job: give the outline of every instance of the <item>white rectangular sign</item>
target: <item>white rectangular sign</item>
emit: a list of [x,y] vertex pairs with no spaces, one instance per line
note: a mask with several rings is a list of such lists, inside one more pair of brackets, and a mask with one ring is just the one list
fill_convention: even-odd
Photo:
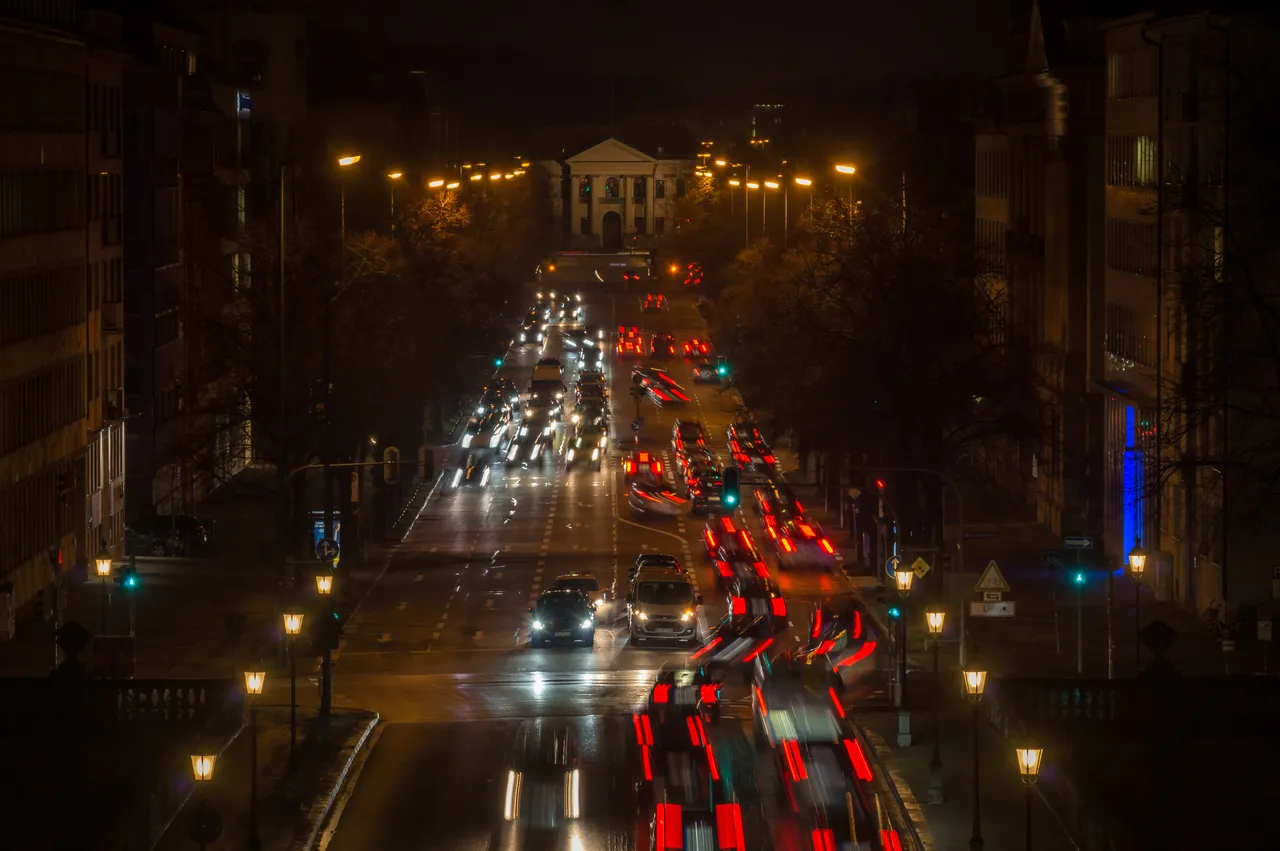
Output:
[[984,601],[970,601],[969,610],[971,617],[1013,617],[1015,613],[1015,601],[990,602]]

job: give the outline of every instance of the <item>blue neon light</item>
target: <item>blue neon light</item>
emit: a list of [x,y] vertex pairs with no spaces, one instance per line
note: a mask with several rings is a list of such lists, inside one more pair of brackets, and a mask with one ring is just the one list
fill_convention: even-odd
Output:
[[1125,409],[1125,448],[1122,465],[1122,479],[1124,491],[1123,502],[1123,541],[1122,558],[1126,556],[1135,546],[1143,531],[1143,463],[1142,454],[1137,447],[1136,422],[1137,411],[1133,405],[1127,405]]

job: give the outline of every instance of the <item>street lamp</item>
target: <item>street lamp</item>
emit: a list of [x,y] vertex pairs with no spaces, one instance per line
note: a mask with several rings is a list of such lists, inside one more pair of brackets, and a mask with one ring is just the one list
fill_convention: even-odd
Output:
[[1041,748],[1028,746],[1016,748],[1016,753],[1020,777],[1025,789],[1025,828],[1026,832],[1025,843],[1026,851],[1032,851],[1032,796],[1033,788],[1038,780],[1043,752]]
[[970,851],[983,851],[984,843],[981,833],[979,745],[980,739],[980,708],[987,677],[987,671],[967,670],[962,673],[967,698],[973,706],[973,786],[974,790],[973,807],[973,831],[969,844]]
[[809,196],[809,207],[812,211],[813,201],[813,191],[812,186],[813,182],[811,178],[798,176],[794,178],[794,183],[799,186],[807,188]]
[[446,189],[450,190],[454,190],[458,189],[460,185],[460,181],[453,181],[446,184]]
[[912,587],[915,576],[914,571],[904,568],[899,568],[895,573],[895,581],[898,592],[903,595],[909,594]]
[[206,783],[212,779],[217,758],[216,754],[192,754],[190,758],[194,780],[198,783]]
[[[856,173],[856,167],[848,164],[837,164],[834,168],[837,173],[844,175],[851,176]],[[852,221],[854,208],[853,185],[852,181],[849,182],[849,198],[850,220]]]
[[1128,560],[1130,573],[1134,581],[1134,591],[1135,611],[1134,615],[1135,635],[1135,675],[1140,671],[1141,655],[1141,643],[1140,632],[1141,628],[1140,611],[1140,600],[1141,580],[1144,572],[1147,555],[1141,544],[1141,539],[1136,539],[1134,548],[1128,553]]
[[940,713],[941,691],[939,675],[939,648],[945,621],[945,611],[935,608],[926,611],[926,620],[929,634],[933,639],[933,692],[934,726],[933,751],[930,763],[930,781],[928,791],[928,803],[943,803],[945,799],[942,778],[942,767],[940,755]]
[[724,159],[716,159],[714,162],[716,166],[721,167],[726,167],[728,162]]
[[333,610],[332,595],[334,579],[333,575],[329,573],[320,573],[315,576],[315,581],[317,592],[328,604],[328,618],[320,636],[323,643],[322,657],[320,715],[325,716],[329,714],[331,707],[332,683],[332,660],[330,644],[324,631],[330,628],[333,618]]
[[112,561],[110,552],[104,539],[100,544],[99,552],[95,560],[96,571],[101,581],[101,634],[105,635],[107,631],[108,607],[108,592],[107,579],[111,575]]
[[390,182],[390,207],[391,229],[395,231],[396,185],[403,177],[403,173],[399,171],[388,172],[386,176]]
[[469,176],[469,180],[474,181],[479,181],[483,179],[484,175],[479,173],[474,173]]
[[287,612],[283,615],[284,630],[288,638],[288,646],[290,669],[290,762],[293,762],[296,752],[297,726],[296,658],[296,637],[301,631],[304,617],[303,613]]
[[203,789],[212,780],[217,754],[203,752],[190,755],[193,778],[197,788],[193,805],[187,817],[187,836],[203,851],[208,843],[215,842],[221,834],[221,817],[205,800]]
[[349,156],[338,157],[338,164],[343,167],[347,167],[358,163],[361,159],[361,155],[353,155]]
[[249,697],[250,711],[250,745],[251,749],[249,819],[249,851],[259,851],[261,844],[258,826],[257,759],[257,748],[258,716],[257,697],[262,694],[266,675],[265,671],[244,671],[246,693]]
[[[906,653],[907,631],[904,617],[898,615],[894,629],[895,689],[895,707],[903,707],[906,700],[906,678],[907,674]],[[910,593],[915,576],[912,570],[900,566],[894,573],[895,586],[900,597],[905,599]]]
[[442,179],[433,179],[428,182],[428,188],[435,189],[443,187],[446,182]]

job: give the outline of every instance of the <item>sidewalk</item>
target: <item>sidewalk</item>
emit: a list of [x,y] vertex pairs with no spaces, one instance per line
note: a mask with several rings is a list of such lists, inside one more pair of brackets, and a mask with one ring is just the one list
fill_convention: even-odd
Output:
[[[935,720],[930,709],[911,712],[912,745],[902,748],[897,747],[898,713],[890,711],[855,712],[855,719],[866,730],[881,753],[881,759],[892,774],[908,810],[923,814],[926,830],[919,831],[926,847],[935,851],[958,851],[967,847],[973,832],[973,722],[972,710],[959,694],[959,672],[953,669],[943,672],[940,754],[945,801],[940,804],[927,804]],[[984,717],[980,722],[980,786],[981,832],[987,848],[1013,849],[1025,846],[1026,793],[1019,777],[1014,749]],[[1033,790],[1032,811],[1033,836],[1035,851],[1075,851],[1075,847],[1044,800]],[[931,676],[913,675],[908,684],[915,692],[917,706],[932,707]],[[945,684],[949,681],[956,684],[954,691]]]
[[[288,707],[264,706],[259,711],[258,736],[258,831],[265,851],[284,851],[293,843],[308,836],[316,818],[313,805],[332,795],[337,772],[357,738],[361,737],[375,716],[354,709],[336,713],[325,728],[310,712],[299,718],[300,730],[295,772],[289,773]],[[196,793],[221,815],[222,832],[214,848],[249,848],[249,805],[251,750],[250,734],[248,726],[215,762],[213,779]],[[195,846],[187,834],[187,818],[198,798],[194,794],[164,831],[153,851],[188,851]]]

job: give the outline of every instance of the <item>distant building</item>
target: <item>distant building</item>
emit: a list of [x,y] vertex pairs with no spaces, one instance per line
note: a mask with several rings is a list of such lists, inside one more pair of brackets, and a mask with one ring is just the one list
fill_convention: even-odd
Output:
[[[86,551],[98,543],[85,541],[87,479],[84,458],[88,425],[87,356],[91,335],[86,287],[86,137],[86,47],[75,34],[76,8],[73,0],[52,0],[42,3],[0,4],[0,222],[0,582],[11,584],[7,597],[17,608],[30,601],[62,570],[86,558]],[[93,345],[100,344],[95,327]]]
[[562,160],[541,163],[550,175],[553,207],[564,223],[567,248],[612,252],[634,249],[648,250],[660,244],[664,236],[677,230],[677,203],[684,197],[698,163],[692,151],[668,151],[660,145],[649,153],[613,138],[609,138]]

